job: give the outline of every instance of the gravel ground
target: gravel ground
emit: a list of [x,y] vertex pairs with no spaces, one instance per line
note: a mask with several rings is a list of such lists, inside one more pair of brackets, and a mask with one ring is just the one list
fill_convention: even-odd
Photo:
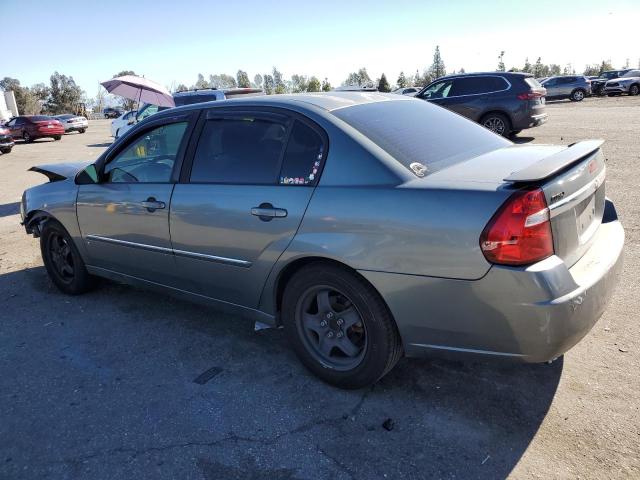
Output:
[[375,387],[349,393],[329,387],[312,377],[296,360],[279,329],[255,332],[249,320],[107,281],[92,293],[72,298],[60,294],[47,278],[40,259],[38,241],[25,235],[19,224],[18,203],[23,189],[42,182],[44,177],[25,170],[35,164],[96,158],[110,142],[107,121],[92,121],[88,133],[67,135],[59,142],[42,140],[30,145],[17,144],[11,154],[0,156],[0,404],[0,478],[90,478],[270,479],[448,478],[640,478],[640,316],[638,312],[640,252],[640,202],[637,188],[640,157],[640,96],[550,103],[548,124],[520,134],[518,143],[568,143],[587,138],[604,138],[608,169],[607,192],[616,204],[627,233],[624,278],[603,318],[580,344],[551,365],[520,365],[508,363],[469,363],[405,359]]

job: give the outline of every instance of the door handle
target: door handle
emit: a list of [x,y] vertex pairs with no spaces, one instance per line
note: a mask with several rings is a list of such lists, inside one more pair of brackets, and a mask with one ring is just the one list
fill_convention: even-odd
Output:
[[158,201],[153,197],[149,197],[146,201],[143,201],[139,204],[144,208],[146,208],[148,212],[153,212],[158,209],[164,209],[166,205],[165,204],[164,202]]
[[251,210],[251,214],[259,217],[263,221],[270,221],[274,218],[281,218],[286,217],[288,213],[286,209],[276,208],[270,203],[263,203],[258,207],[253,207]]

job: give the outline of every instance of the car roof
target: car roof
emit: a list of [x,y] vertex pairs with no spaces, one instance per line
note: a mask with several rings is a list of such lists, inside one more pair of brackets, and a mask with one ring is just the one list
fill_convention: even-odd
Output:
[[390,93],[366,92],[333,91],[327,92],[269,95],[245,97],[235,97],[231,99],[199,103],[172,108],[161,113],[171,115],[170,112],[183,111],[203,108],[250,104],[258,106],[297,105],[307,105],[316,107],[329,112],[342,108],[371,103],[390,101],[416,101],[412,98]]
[[473,76],[497,76],[516,77],[520,77],[524,78],[533,77],[533,74],[526,72],[510,72],[494,71],[492,72],[473,72],[458,74],[453,74],[440,77],[432,81],[432,83],[439,80],[457,78],[461,78]]

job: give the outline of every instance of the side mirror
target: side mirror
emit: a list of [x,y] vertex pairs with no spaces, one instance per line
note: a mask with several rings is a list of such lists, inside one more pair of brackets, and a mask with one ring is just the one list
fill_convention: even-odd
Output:
[[75,183],[79,185],[94,184],[98,184],[98,175],[97,170],[94,164],[91,164],[77,174],[75,181]]

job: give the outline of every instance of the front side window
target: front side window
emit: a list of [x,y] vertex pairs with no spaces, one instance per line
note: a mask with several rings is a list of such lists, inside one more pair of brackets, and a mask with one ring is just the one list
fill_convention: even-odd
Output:
[[165,183],[170,181],[177,154],[188,122],[180,122],[161,126],[146,132],[140,136],[108,163],[106,164],[103,174],[103,181],[110,183]]
[[445,81],[437,82],[427,88],[421,96],[424,98],[429,99],[444,98],[448,97],[452,86],[453,80],[447,80]]
[[140,121],[158,112],[158,106],[156,105],[149,105],[142,109],[142,111],[137,115],[137,120]]
[[269,118],[262,118],[249,115],[235,118],[225,118],[208,120],[204,127],[194,156],[190,180],[199,183],[248,184],[275,184],[278,178],[283,150],[287,134],[287,122]]

